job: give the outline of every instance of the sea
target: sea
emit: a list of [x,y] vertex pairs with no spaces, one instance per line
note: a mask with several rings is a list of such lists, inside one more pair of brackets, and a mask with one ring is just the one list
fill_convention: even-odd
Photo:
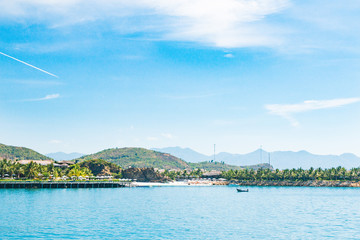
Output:
[[112,189],[0,189],[0,239],[360,239],[360,189],[354,188],[266,187],[241,187],[248,188],[250,192],[238,193],[235,186],[218,186],[200,187],[185,187],[116,188]]

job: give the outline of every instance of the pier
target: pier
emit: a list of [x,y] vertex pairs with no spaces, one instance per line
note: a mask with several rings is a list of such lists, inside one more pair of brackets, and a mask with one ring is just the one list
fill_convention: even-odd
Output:
[[55,181],[51,182],[51,181],[47,182],[43,181],[39,182],[33,181],[9,181],[7,182],[0,182],[0,189],[13,189],[28,188],[47,189],[52,188],[50,189],[69,188],[116,188],[129,187],[131,186],[131,182],[126,182],[98,181],[86,181],[82,182],[80,181],[76,181],[60,182],[62,181],[57,182]]

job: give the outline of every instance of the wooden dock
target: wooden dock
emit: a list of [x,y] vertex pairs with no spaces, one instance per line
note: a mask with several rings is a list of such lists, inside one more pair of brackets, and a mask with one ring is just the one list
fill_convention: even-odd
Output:
[[58,181],[60,182],[52,181],[47,182],[45,181],[38,182],[36,181],[9,181],[5,182],[0,182],[0,189],[11,189],[30,188],[47,189],[52,188],[50,189],[72,188],[116,188],[129,187],[131,186],[131,182],[116,182],[108,181],[110,182],[100,181],[71,181],[65,182]]

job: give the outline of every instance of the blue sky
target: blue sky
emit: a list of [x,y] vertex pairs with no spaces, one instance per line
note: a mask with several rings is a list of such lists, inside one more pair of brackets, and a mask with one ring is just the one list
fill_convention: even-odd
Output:
[[356,1],[343,1],[237,0],[176,0],[172,1],[158,0],[149,1],[47,0],[0,0],[0,143],[29,147],[44,153],[59,151],[90,153],[113,147],[139,146],[148,148],[174,146],[189,147],[206,154],[211,154],[215,142],[219,151],[242,153],[253,151],[261,145],[268,151],[283,150],[306,150],[320,154],[338,154],[350,152],[360,155],[360,84],[359,79],[360,47],[360,3]]

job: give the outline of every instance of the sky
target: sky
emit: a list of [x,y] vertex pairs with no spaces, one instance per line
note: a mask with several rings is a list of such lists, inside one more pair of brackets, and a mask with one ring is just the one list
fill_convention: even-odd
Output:
[[188,147],[205,154],[211,154],[215,143],[218,152],[247,153],[261,147],[268,151],[288,150],[293,151],[305,150],[318,154],[340,154],[348,152],[360,155],[360,30],[360,1],[320,0],[139,0],[126,1],[118,0],[0,0],[0,143],[31,148],[42,153],[58,152],[56,151],[90,153],[113,147],[137,147],[154,148],[174,146]]

